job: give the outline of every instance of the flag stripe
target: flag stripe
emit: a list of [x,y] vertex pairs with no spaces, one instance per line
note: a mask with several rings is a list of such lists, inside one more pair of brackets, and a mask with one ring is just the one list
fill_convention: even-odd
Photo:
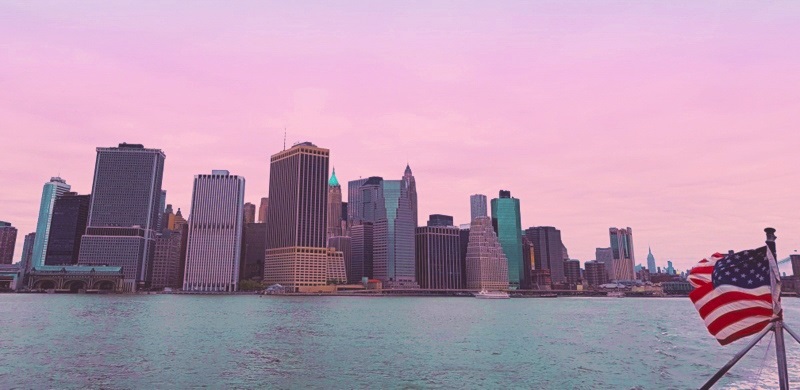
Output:
[[708,301],[706,304],[698,308],[701,318],[705,319],[713,312],[719,308],[726,308],[731,304],[737,303],[741,301],[749,305],[756,305],[760,307],[763,305],[770,308],[772,307],[771,303],[772,301],[770,292],[760,295],[755,295],[742,292],[729,292],[717,296]]
[[764,329],[770,323],[771,319],[765,319],[735,332],[729,336],[718,340],[721,345],[726,345],[741,338],[752,335],[758,333]]

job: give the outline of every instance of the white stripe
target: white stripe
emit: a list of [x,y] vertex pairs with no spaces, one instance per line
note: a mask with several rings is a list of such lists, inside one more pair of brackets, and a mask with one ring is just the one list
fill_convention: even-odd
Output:
[[721,306],[713,311],[705,318],[704,322],[707,327],[715,320],[727,313],[744,309],[756,307],[771,309],[772,305],[771,303],[762,301],[736,301]]
[[696,307],[698,311],[709,301],[727,292],[741,292],[753,295],[758,295],[769,294],[771,291],[770,286],[763,286],[753,289],[745,289],[731,285],[722,285],[715,288],[708,293],[695,303],[695,307]]
[[733,334],[748,327],[765,320],[768,320],[772,317],[766,316],[755,316],[753,317],[749,317],[735,323],[721,330],[715,337],[719,340],[723,340]]

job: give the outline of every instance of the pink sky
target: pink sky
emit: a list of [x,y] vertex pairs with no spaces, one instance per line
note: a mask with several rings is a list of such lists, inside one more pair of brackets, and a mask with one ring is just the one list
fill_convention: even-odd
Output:
[[492,198],[503,188],[521,199],[523,227],[549,225],[558,227],[573,259],[593,260],[595,248],[609,246],[608,227],[633,227],[637,263],[645,263],[649,244],[661,266],[670,258],[682,270],[715,251],[761,246],[764,226],[777,227],[779,257],[800,248],[798,145],[800,136],[800,2],[465,2],[225,2],[4,2],[0,5],[0,127],[3,135],[0,216],[20,229],[15,259],[21,255],[23,235],[35,229],[42,184],[59,173],[78,193],[90,192],[96,146],[112,146],[124,141],[163,149],[167,155],[164,184],[170,204],[189,211],[193,175],[221,168],[246,177],[246,200],[254,203],[267,194],[269,156],[282,148],[284,127],[288,128],[288,143],[308,140],[330,149],[340,182],[373,175],[399,179],[408,160],[418,181],[420,219],[432,213],[454,214],[457,223],[468,223],[470,193],[482,193]]

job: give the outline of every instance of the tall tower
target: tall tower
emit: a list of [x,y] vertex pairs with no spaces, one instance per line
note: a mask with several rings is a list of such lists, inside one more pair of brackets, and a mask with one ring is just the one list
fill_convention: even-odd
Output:
[[210,174],[203,174],[195,176],[189,224],[186,265],[184,276],[183,289],[194,291],[217,291],[232,292],[238,289],[244,209],[244,199],[245,181],[243,177],[232,175],[227,170],[215,170]]
[[21,260],[21,264],[24,268],[25,272],[30,271],[31,266],[31,262],[33,250],[33,246],[35,241],[35,232],[33,232],[28,234],[24,237],[23,248]]
[[470,196],[470,214],[471,216],[470,220],[473,220],[479,217],[488,216],[487,207],[487,199],[486,195],[479,194],[475,194]]
[[258,222],[263,223],[265,224],[268,211],[269,202],[269,198],[267,197],[262,197],[260,203],[260,205],[258,211]]
[[492,219],[488,217],[478,217],[472,221],[469,231],[469,242],[467,247],[465,268],[466,276],[466,288],[471,289],[504,290],[509,288],[508,262],[500,242],[492,227]]
[[657,269],[655,259],[650,247],[648,247],[647,265],[649,273],[653,275],[657,273]]
[[540,227],[532,227],[525,230],[525,235],[533,246],[534,269],[541,270],[545,269],[550,270],[551,279],[553,283],[559,284],[565,282],[563,246],[560,231],[553,227],[544,226]]
[[409,165],[407,163],[402,181],[408,196],[413,220],[413,225],[415,228],[419,226],[418,221],[418,206],[417,199],[416,182]]
[[416,197],[414,180],[407,166],[406,172],[401,180],[383,180],[375,184],[378,194],[373,203],[368,192],[371,188],[369,179],[361,188],[364,199],[365,220],[370,220],[371,208],[375,206],[373,276],[383,282],[384,287],[391,288],[417,288],[415,265]]
[[634,250],[632,238],[632,230],[629,226],[628,228],[610,228],[609,231],[612,255],[612,266],[613,280],[635,280],[634,265],[635,263]]
[[11,223],[0,221],[0,264],[12,264],[13,260],[13,255],[15,250],[17,233],[17,229],[11,225]]
[[342,190],[335,173],[335,167],[328,182],[327,203],[327,222],[326,237],[328,238],[342,236]]
[[421,288],[432,289],[463,289],[463,270],[460,263],[460,229],[451,225],[430,225],[416,228],[416,278]]
[[322,285],[326,284],[327,257],[326,230],[329,150],[317,146],[309,142],[303,142],[271,156],[269,184],[270,211],[267,215],[267,232],[264,280],[266,284],[279,284],[297,290],[301,287]]
[[75,264],[78,262],[81,237],[86,232],[90,195],[78,195],[73,192],[67,192],[56,199],[53,207],[51,224],[44,264],[53,265]]
[[[520,203],[519,199],[511,197],[510,191],[501,190],[499,193],[499,198],[492,199],[491,203],[492,215],[492,222],[496,230],[498,238],[508,261],[508,273],[510,288],[520,288],[524,273],[522,255],[522,234],[520,208]],[[563,248],[558,248],[559,253]]]
[[32,255],[31,266],[34,267],[40,266],[45,264],[45,260],[52,219],[54,205],[57,198],[72,189],[63,178],[57,177],[52,177],[49,182],[44,184],[42,194]]
[[140,287],[146,287],[149,282],[151,261],[154,254],[156,233],[162,193],[161,189],[165,158],[165,154],[159,149],[146,149],[143,145],[122,143],[117,147],[98,147],[86,234],[81,239],[79,259],[80,264],[121,266],[123,270],[123,291],[134,291]]
[[251,223],[255,223],[255,217],[256,209],[254,204],[248,202],[244,204],[244,223],[246,224]]

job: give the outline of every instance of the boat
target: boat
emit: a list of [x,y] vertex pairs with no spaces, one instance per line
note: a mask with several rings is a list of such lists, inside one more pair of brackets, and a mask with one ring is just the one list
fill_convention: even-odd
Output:
[[488,291],[484,289],[477,293],[473,294],[475,298],[480,299],[511,299],[508,293],[501,291]]
[[625,297],[625,293],[623,292],[616,291],[614,292],[608,292],[607,295],[608,297],[612,297],[619,298]]

